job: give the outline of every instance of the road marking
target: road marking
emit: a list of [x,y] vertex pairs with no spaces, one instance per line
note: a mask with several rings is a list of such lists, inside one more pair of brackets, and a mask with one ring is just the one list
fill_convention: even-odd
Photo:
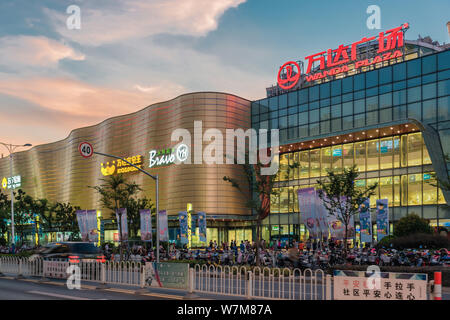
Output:
[[124,289],[114,288],[106,288],[108,289],[104,289],[102,290],[109,291],[123,293],[130,294],[134,294],[134,291]]
[[174,299],[181,300],[184,298],[180,296],[168,295],[163,294],[149,293],[144,293],[146,294],[142,294],[147,296],[158,297],[168,299]]
[[47,292],[37,291],[27,291],[27,293],[28,293],[47,296],[59,298],[74,300],[93,300],[88,298],[70,296]]
[[[168,295],[164,294],[152,293],[148,292],[150,293],[143,293],[142,295],[150,296],[155,297],[163,298],[168,299],[176,299],[180,300],[184,298],[183,297],[174,295]],[[107,288],[109,289],[104,289],[105,291],[109,291],[121,293],[130,294],[135,294],[135,292],[134,290],[130,290],[115,288]]]

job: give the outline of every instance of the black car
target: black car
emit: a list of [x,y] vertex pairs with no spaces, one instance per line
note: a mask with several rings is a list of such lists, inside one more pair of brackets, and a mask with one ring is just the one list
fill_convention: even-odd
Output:
[[73,263],[84,262],[105,262],[105,258],[100,248],[95,246],[94,243],[86,242],[59,242],[57,243],[51,243],[47,245],[42,249],[35,253],[31,258],[56,259],[69,259],[69,261]]

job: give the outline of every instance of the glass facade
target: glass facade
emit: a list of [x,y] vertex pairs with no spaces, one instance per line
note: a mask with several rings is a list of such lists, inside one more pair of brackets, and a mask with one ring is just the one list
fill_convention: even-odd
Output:
[[[361,173],[358,184],[362,186],[378,182],[377,195],[370,201],[373,207],[376,199],[387,198],[390,204],[390,221],[395,221],[409,213],[414,212],[428,219],[450,219],[450,213],[438,205],[445,203],[442,192],[432,185],[434,167],[420,130],[403,132],[392,130],[392,123],[408,123],[408,118],[413,118],[431,126],[439,133],[444,154],[450,154],[450,50],[435,53],[402,62],[339,79],[253,102],[252,111],[252,128],[280,129],[280,146],[288,147],[296,144],[297,148],[289,152],[282,148],[280,158],[280,170],[277,177],[276,193],[271,200],[271,213],[265,222],[267,226],[266,241],[284,235],[295,239],[303,235],[296,194],[298,189],[316,186],[317,180],[326,175],[327,169],[332,168],[338,172],[355,164]],[[358,141],[341,141],[325,146],[306,146],[312,141],[352,133],[364,133],[368,129],[385,127],[393,131],[372,137],[366,136]],[[289,163],[298,163],[299,167],[287,173]]]

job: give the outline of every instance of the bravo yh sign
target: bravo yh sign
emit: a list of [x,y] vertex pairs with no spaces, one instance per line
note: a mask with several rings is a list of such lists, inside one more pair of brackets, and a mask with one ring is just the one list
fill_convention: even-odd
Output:
[[[305,57],[308,63],[304,79],[308,82],[313,81],[327,77],[358,69],[393,59],[402,57],[404,53],[400,50],[404,45],[404,32],[409,28],[409,24],[406,23],[398,27],[379,33],[378,40],[376,36],[370,37],[365,37],[360,40],[345,46],[341,44],[337,49],[324,51]],[[277,82],[280,88],[287,90],[296,86],[300,79],[301,70],[297,62],[290,61],[286,63],[279,69]],[[378,47],[376,53],[362,58],[359,56],[358,51],[364,44],[368,45],[377,39]],[[295,72],[294,68],[298,69]],[[313,67],[318,64],[316,68]]]

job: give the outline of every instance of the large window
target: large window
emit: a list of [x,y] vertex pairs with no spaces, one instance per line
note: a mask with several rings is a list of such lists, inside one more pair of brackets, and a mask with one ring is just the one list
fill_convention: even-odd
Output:
[[331,151],[331,147],[321,148],[321,174],[322,176],[326,176],[327,174],[327,170],[331,169],[332,158]]
[[332,168],[336,173],[340,173],[342,170],[342,146],[335,146],[333,147],[332,148]]
[[357,165],[357,169],[361,172],[366,171],[366,143],[364,142],[358,142],[360,143],[355,143],[355,164]]
[[392,138],[385,138],[380,140],[380,169],[388,169],[392,168],[393,160],[393,143]]
[[408,205],[422,205],[422,174],[410,174],[408,177]]
[[318,149],[314,150],[311,150],[310,153],[310,164],[311,172],[310,174],[311,178],[316,177],[320,177],[320,150]]
[[289,159],[289,154],[284,154],[280,156],[280,158],[279,171],[281,172],[280,175],[280,181],[286,181],[290,178],[288,177]]
[[280,213],[288,213],[289,207],[289,189],[287,188],[280,188]]
[[408,137],[408,166],[422,165],[422,156],[423,142],[422,137],[420,133],[417,133],[413,134],[409,134]]
[[379,170],[379,153],[378,148],[379,150],[379,144],[378,140],[369,140],[371,141],[367,141],[367,171]]
[[343,163],[344,169],[348,169],[354,165],[354,146],[352,142],[351,144],[347,144],[343,145]]
[[300,152],[300,157],[299,161],[300,165],[300,179],[310,178],[309,177],[309,167],[310,169],[309,160],[309,151],[304,151]]
[[380,178],[380,199],[388,199],[388,205],[392,207],[393,201],[393,177],[382,177],[384,178]]
[[423,174],[423,204],[426,205],[432,205],[437,203],[437,199],[438,195],[437,189],[435,186],[437,183],[436,179],[433,177],[431,173],[427,173]]

